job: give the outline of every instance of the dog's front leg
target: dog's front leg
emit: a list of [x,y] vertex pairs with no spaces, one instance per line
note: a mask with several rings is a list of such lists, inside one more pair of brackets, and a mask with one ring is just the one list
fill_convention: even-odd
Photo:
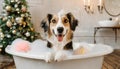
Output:
[[48,64],[49,63],[54,60],[54,52],[47,52],[46,57],[45,55],[45,60]]
[[62,61],[66,59],[67,59],[68,56],[72,55],[71,51],[63,50],[59,50],[61,51],[57,51],[55,55],[55,59],[53,59],[57,62]]

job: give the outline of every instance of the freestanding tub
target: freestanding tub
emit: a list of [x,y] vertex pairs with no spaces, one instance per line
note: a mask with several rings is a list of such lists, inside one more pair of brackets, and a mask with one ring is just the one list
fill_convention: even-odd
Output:
[[[65,60],[60,62],[56,62],[46,63],[44,60],[44,56],[35,52],[33,53],[29,52],[31,53],[26,53],[14,52],[11,47],[13,46],[9,46],[6,48],[6,52],[13,55],[13,56],[15,63],[17,69],[101,69],[102,67],[102,66],[104,55],[106,55],[112,52],[113,50],[110,46],[101,44],[89,44],[90,47],[92,47],[91,51],[90,51],[87,53],[83,55],[79,55],[67,56],[69,57]],[[35,50],[33,51],[35,51],[39,50],[37,49]]]

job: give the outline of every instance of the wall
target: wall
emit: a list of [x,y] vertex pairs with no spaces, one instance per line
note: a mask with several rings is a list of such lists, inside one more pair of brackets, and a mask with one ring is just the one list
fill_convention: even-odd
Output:
[[[45,14],[52,13],[56,13],[60,11],[62,9],[63,9],[68,12],[72,12],[79,21],[79,27],[78,25],[76,32],[75,30],[74,41],[82,41],[86,42],[93,43],[93,39],[94,29],[95,26],[98,26],[98,23],[97,22],[101,20],[105,20],[110,18],[112,16],[107,15],[104,10],[103,13],[104,14],[99,14],[98,9],[97,11],[96,2],[97,4],[98,0],[92,0],[94,5],[93,8],[94,6],[94,14],[87,14],[85,10],[84,11],[83,0],[27,0],[30,7],[29,9],[32,15],[32,19],[35,27],[36,29],[36,31],[40,31],[40,21],[47,15]],[[118,31],[119,32],[118,35],[118,41],[116,42],[113,40],[115,39],[114,36],[114,31],[110,29],[111,30],[99,30],[99,31],[96,36],[97,43],[103,43],[108,44],[115,48],[120,48],[120,32]],[[116,7],[111,7],[111,5],[109,4],[106,5],[114,9]],[[115,12],[120,10],[120,9],[115,10],[117,11],[113,11],[115,14]],[[111,1],[113,0],[108,0]],[[119,0],[117,1],[120,2]]]

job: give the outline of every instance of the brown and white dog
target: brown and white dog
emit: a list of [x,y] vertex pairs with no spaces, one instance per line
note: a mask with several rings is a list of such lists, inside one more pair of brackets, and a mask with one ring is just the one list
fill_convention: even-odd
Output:
[[46,59],[46,62],[51,62],[51,60],[59,61],[64,60],[67,54],[67,50],[68,51],[73,49],[72,41],[73,37],[73,32],[75,31],[76,27],[78,24],[78,20],[76,19],[75,18],[72,14],[73,13],[65,13],[64,11],[60,11],[57,15],[49,14],[47,16],[43,21],[42,19],[41,26],[47,34],[47,40],[48,44],[47,42],[47,47],[53,49],[54,53],[53,52],[49,53]]

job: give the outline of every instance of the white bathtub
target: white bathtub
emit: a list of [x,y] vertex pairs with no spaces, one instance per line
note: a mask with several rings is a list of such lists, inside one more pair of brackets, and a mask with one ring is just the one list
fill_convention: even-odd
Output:
[[[113,50],[110,46],[106,45],[98,44],[90,44],[88,45],[92,47],[92,50],[89,52],[83,55],[79,55],[67,56],[69,57],[65,60],[60,62],[55,62],[47,63],[43,60],[44,58],[44,56],[37,53],[38,54],[34,53],[23,53],[15,52],[11,50],[11,46],[9,46],[6,48],[6,52],[13,55],[13,56],[15,63],[17,69],[101,69],[102,67],[102,66],[104,55],[106,55],[112,52]],[[36,51],[38,50],[37,48]]]

